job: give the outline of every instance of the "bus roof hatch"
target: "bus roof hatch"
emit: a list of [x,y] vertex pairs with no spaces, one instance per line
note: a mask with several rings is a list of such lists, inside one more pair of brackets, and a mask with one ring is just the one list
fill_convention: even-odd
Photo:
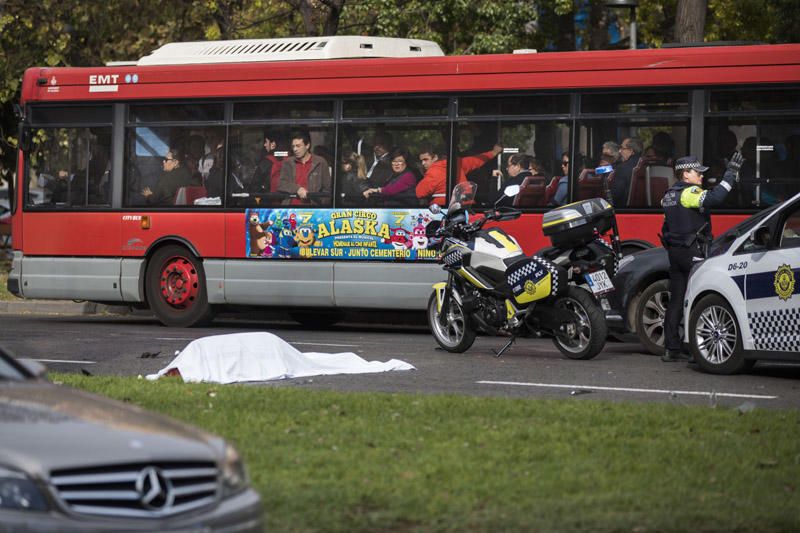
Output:
[[343,36],[215,41],[205,41],[167,44],[138,60],[137,65],[167,65],[306,60],[383,57],[383,58],[440,56],[444,55],[439,45],[432,41],[413,39],[374,37]]

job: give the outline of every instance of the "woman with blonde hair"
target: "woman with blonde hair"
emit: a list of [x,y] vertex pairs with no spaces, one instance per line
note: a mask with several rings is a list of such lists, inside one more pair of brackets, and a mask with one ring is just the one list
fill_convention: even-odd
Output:
[[363,203],[364,198],[363,193],[369,188],[365,158],[361,155],[351,151],[344,153],[341,163],[341,167],[343,174],[343,183],[341,191],[342,196],[348,201]]

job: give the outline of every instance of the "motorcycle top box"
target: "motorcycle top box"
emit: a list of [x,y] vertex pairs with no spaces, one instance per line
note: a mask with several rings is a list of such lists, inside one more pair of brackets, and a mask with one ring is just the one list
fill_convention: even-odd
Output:
[[543,215],[542,229],[544,234],[550,238],[553,246],[560,247],[575,247],[591,242],[597,233],[602,234],[612,228],[615,215],[614,210],[610,203],[601,198],[593,198],[576,202],[551,210]]

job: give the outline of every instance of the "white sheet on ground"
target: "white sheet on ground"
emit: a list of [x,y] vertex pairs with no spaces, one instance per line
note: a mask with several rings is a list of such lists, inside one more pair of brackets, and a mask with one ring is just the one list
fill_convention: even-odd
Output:
[[265,332],[254,332],[212,336],[194,340],[168,365],[156,374],[148,375],[147,380],[156,380],[171,369],[177,369],[185,382],[203,382],[226,383],[275,380],[320,375],[370,373],[398,370],[414,370],[415,366],[395,358],[387,362],[367,361],[351,352],[333,354],[310,352],[302,353],[276,335]]

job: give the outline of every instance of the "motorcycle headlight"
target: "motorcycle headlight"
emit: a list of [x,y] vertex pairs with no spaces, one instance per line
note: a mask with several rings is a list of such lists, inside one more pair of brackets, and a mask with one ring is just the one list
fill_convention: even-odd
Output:
[[238,451],[230,444],[226,444],[224,457],[222,467],[222,489],[223,497],[231,496],[245,489],[248,484],[248,478],[247,473]]
[[27,511],[46,511],[47,505],[44,496],[34,482],[22,472],[0,467],[0,509],[4,510]]

